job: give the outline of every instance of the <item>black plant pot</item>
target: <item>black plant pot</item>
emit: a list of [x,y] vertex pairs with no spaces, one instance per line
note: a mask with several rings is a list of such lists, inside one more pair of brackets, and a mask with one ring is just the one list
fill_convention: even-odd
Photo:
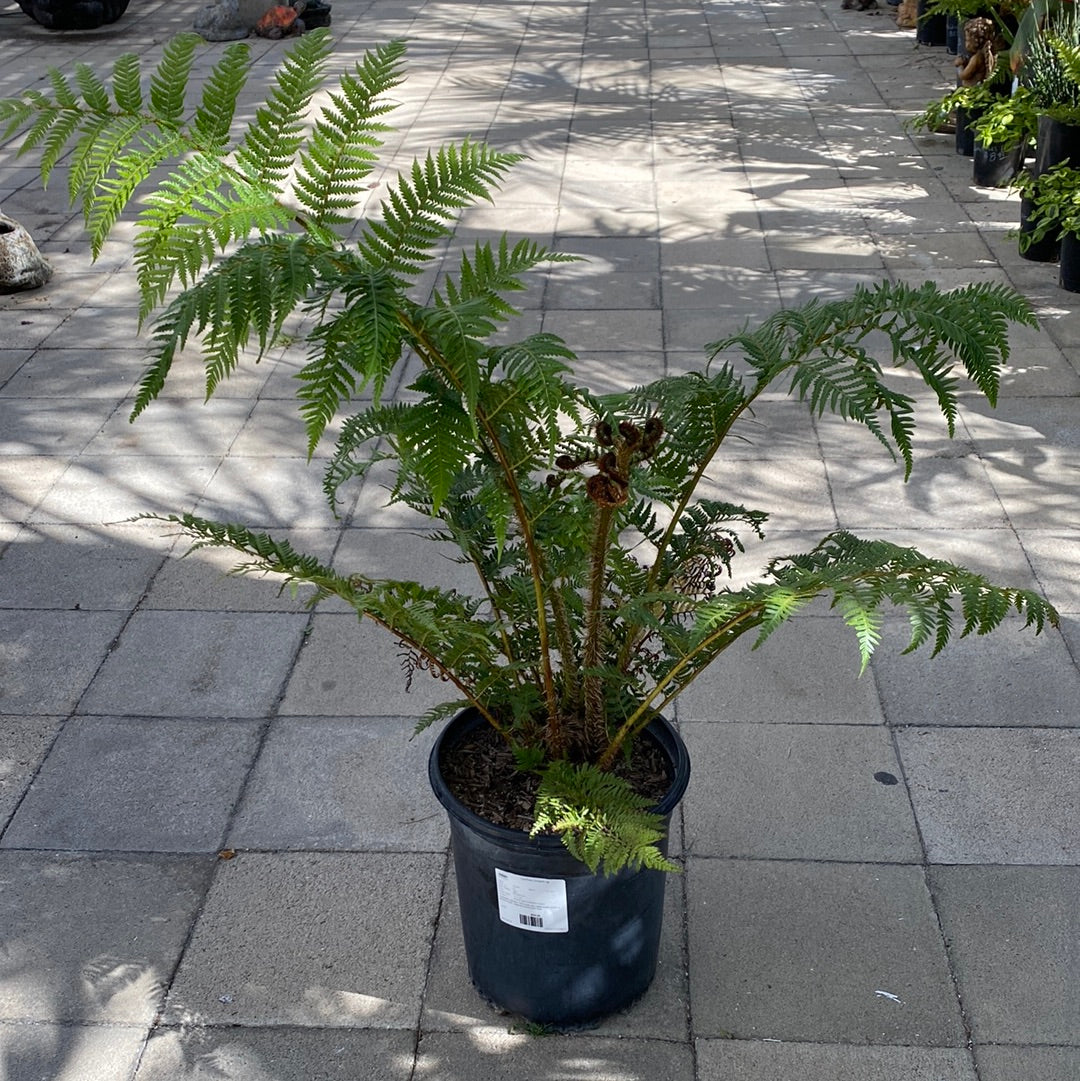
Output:
[[998,188],[1007,186],[1018,174],[1023,161],[1025,148],[1021,145],[1011,150],[1003,150],[996,146],[985,146],[976,139],[973,156],[973,183],[978,187]]
[[[469,975],[481,996],[502,1009],[557,1028],[583,1027],[630,1005],[646,991],[655,973],[661,927],[666,874],[654,870],[622,871],[610,877],[592,873],[568,853],[557,836],[536,836],[488,823],[461,804],[448,789],[440,765],[444,752],[485,722],[476,711],[467,710],[453,719],[438,739],[429,759],[429,777],[434,793],[448,812]],[[679,736],[667,721],[659,718],[647,730],[671,762],[672,785],[656,810],[667,822],[685,792],[690,770],[688,754]]]
[[926,10],[929,0],[918,0],[916,30],[916,39],[919,44],[935,46],[942,46],[946,44],[946,16],[941,14],[927,15]]
[[1034,176],[1038,176],[1064,161],[1069,161],[1073,168],[1080,168],[1080,126],[1066,124],[1045,115],[1038,118],[1038,123],[1034,172]]
[[977,116],[962,108],[957,108],[955,116],[955,153],[971,157],[975,154],[975,135],[971,125]]
[[1025,245],[1022,240],[1032,232],[1031,213],[1033,206],[1030,200],[1022,198],[1020,205],[1020,224],[1019,229],[1021,240],[1019,247],[1020,254],[1026,260],[1038,262],[1057,262],[1060,255],[1060,241],[1053,236],[1048,235],[1036,242]]
[[946,16],[945,40],[946,52],[950,55],[957,55],[959,52],[960,39],[959,26],[959,17],[953,13]]
[[1075,293],[1080,292],[1080,237],[1070,233],[1066,233],[1062,237],[1060,247],[1060,258],[1059,283],[1062,289]]
[[112,23],[119,19],[127,9],[129,0],[17,0],[22,11],[48,30],[88,30]]

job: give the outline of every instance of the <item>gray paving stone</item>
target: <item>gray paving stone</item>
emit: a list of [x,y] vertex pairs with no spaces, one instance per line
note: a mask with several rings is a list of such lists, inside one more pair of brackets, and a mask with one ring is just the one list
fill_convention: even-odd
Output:
[[97,530],[81,526],[56,525],[23,529],[0,557],[0,607],[130,611],[140,599],[151,577],[163,558],[163,544],[150,530],[119,526]]
[[841,1044],[827,1045],[804,1043],[706,1039],[697,1042],[699,1081],[792,1081],[795,1077],[802,1081],[977,1081],[969,1052],[960,1048],[889,1047],[858,1047]]
[[213,475],[217,463],[212,459],[197,457],[122,457],[111,455],[95,456],[83,453],[51,487],[27,519],[35,523],[84,524],[98,526],[108,523],[123,523],[144,513],[170,514],[193,510],[196,499]]
[[99,403],[97,408],[88,409],[83,399],[32,399],[24,398],[0,398],[0,454],[24,456],[47,455],[73,455],[83,450],[115,407],[111,402]]
[[5,388],[8,383],[32,354],[30,349],[12,349],[0,347],[0,394],[5,394]]
[[880,772],[896,779],[901,773],[888,732],[880,726],[797,724],[722,724],[687,721],[680,728],[691,754],[693,772],[684,805],[688,851],[697,856],[747,856],[770,859],[919,862],[922,851],[904,784],[883,784],[874,778]]
[[[335,569],[344,574],[359,573],[380,578],[417,579],[428,585],[473,595],[478,592],[478,580],[475,568],[459,561],[461,553],[457,545],[432,541],[425,535],[403,530],[360,527],[345,529],[332,559]],[[319,610],[329,610],[329,605]],[[341,601],[342,610],[347,610]]]
[[[255,458],[229,457],[220,466],[196,508],[196,513],[207,518],[240,523],[261,530],[281,528],[331,529],[336,523],[322,490],[322,470],[318,464],[299,457]],[[344,513],[348,512],[350,503],[343,491]]]
[[90,682],[123,623],[124,614],[112,612],[77,612],[0,610],[0,714],[66,714],[72,710]]
[[200,717],[264,717],[271,711],[289,674],[306,625],[305,615],[285,613],[223,613],[144,611],[135,613],[82,703],[84,712],[109,715]]
[[951,1047],[962,1046],[964,1037],[943,945],[920,868],[882,865],[691,859],[687,876],[691,1007],[697,1033],[704,1037],[766,1038],[793,1041]]
[[0,716],[0,835],[5,827],[59,730],[63,718],[42,716]]
[[315,613],[312,619],[312,628],[290,679],[280,711],[282,715],[309,716],[350,716],[419,717],[428,709],[454,697],[452,689],[424,672],[416,672],[410,684],[402,666],[402,651],[391,635],[369,623],[361,623],[355,613]]
[[872,672],[859,677],[857,645],[850,631],[837,616],[799,616],[754,651],[752,635],[729,649],[677,699],[678,717],[683,720],[770,723],[881,724],[882,715]]
[[221,399],[205,403],[200,399],[174,399],[157,401],[132,424],[126,409],[117,410],[104,424],[87,449],[89,454],[106,454],[120,456],[174,456],[180,453],[220,456],[229,451],[253,407],[249,400]]
[[[739,458],[735,467],[726,472],[716,469],[698,486],[699,497],[722,500],[765,512],[770,516],[765,530],[818,530],[822,535],[836,528],[837,523],[828,494],[828,481],[824,465],[815,457],[788,458],[780,469],[777,462],[764,455],[756,459]],[[752,424],[748,429],[747,436],[754,432]]]
[[226,722],[78,717],[69,720],[3,837],[4,848],[170,852],[210,852],[220,849],[226,822],[233,809],[256,750],[259,726],[254,722]]
[[[1021,631],[1021,621],[1012,617],[990,636],[955,639],[935,658],[925,646],[909,656],[881,647],[870,663],[888,722],[893,725],[1026,726],[1070,727],[1077,723],[1076,703],[1080,702],[1080,679],[1060,635],[1051,628],[1038,637],[1030,631]],[[904,641],[905,629],[888,621],[886,631],[893,640]]]
[[24,523],[46,494],[68,467],[66,458],[34,455],[12,455],[0,458],[0,473],[3,477],[3,482],[0,486],[0,521]]
[[1080,1073],[1080,1047],[995,1046],[976,1046],[974,1054],[979,1067],[981,1081],[1016,1081],[1023,1078],[1036,1078],[1040,1081],[1073,1081]]
[[417,1077],[437,1077],[439,1081],[499,1081],[510,1076],[520,1081],[546,1081],[553,1078],[595,1081],[693,1081],[695,1075],[689,1048],[669,1041],[632,1038],[605,1039],[587,1035],[558,1036],[548,1035],[542,1037],[507,1031],[504,1026],[459,1033],[430,1033],[423,1035],[418,1048]]
[[389,850],[444,851],[448,842],[447,816],[432,794],[427,778],[427,759],[436,734],[433,729],[410,739],[416,722],[408,718],[314,718],[278,717],[272,725],[228,837],[230,846],[246,849]]
[[1075,1045],[1080,1028],[1080,1000],[1075,993],[1076,975],[1080,968],[1080,867],[932,867],[929,876],[958,982],[959,993],[976,1043],[1057,1044]]
[[101,399],[100,405],[108,405],[110,411],[131,391],[145,366],[144,352],[129,349],[89,350],[84,343],[82,347],[60,349],[44,348],[37,350],[33,355],[4,386],[0,393],[4,398],[45,399],[61,402],[72,397]]
[[[142,603],[144,609],[179,611],[278,612],[306,612],[306,599],[313,591],[301,589],[294,595],[289,588],[282,589],[282,579],[276,576],[232,573],[244,558],[239,552],[222,548],[190,550],[190,541],[180,537],[170,555],[160,566]],[[301,551],[327,557],[333,541],[326,536],[326,531],[304,531],[303,541],[292,531],[282,531],[279,539],[287,539]]]
[[1023,530],[1020,535],[1021,543],[1033,566],[1041,587],[1051,601],[1063,612],[1080,613],[1080,536],[1074,531]]
[[205,857],[172,858],[0,852],[0,938],[4,967],[0,982],[0,1019],[40,1022],[103,1022],[148,1025],[162,1005],[165,985],[177,962],[213,866]]
[[[670,875],[666,884],[664,916],[655,978],[644,995],[627,1009],[603,1019],[591,1031],[606,1037],[636,1037],[650,1039],[683,1041],[687,1039],[687,977],[684,960],[684,932],[682,916],[684,905],[684,875]],[[460,905],[454,877],[451,871],[439,919],[425,995],[421,1026],[424,1032],[446,1031],[483,1032],[496,1025],[518,1024],[511,1015],[501,1013],[482,998],[470,982],[460,919]]]
[[558,335],[568,342],[573,350],[606,351],[620,352],[624,350],[661,349],[663,344],[659,309],[642,309],[600,310],[591,308],[587,310],[549,310],[544,313],[543,331]]
[[414,1036],[408,1031],[243,1028],[232,1026],[219,1028],[186,1026],[176,1029],[159,1029],[149,1041],[134,1081],[177,1081],[184,1079],[227,1078],[237,1081],[411,1081]]
[[[829,476],[841,526],[857,533],[863,528],[879,526],[883,521],[899,522],[910,528],[990,527],[1002,524],[1004,515],[981,463],[973,457],[925,458],[917,462],[907,485],[901,483],[902,475],[888,455],[879,455],[866,461],[844,461],[833,455],[829,461]],[[956,498],[957,490],[965,493],[963,501]]]
[[170,1023],[297,1025],[308,1027],[412,1028],[417,1022],[445,862],[443,854],[299,854],[243,854],[221,865],[168,996],[165,1020]]
[[930,862],[946,864],[1080,864],[1080,730],[970,729],[933,729],[911,728],[896,733],[904,770]]
[[137,1027],[7,1023],[0,1021],[0,1060],[5,1066],[5,1081],[117,1081],[132,1077],[146,1038],[146,1029]]

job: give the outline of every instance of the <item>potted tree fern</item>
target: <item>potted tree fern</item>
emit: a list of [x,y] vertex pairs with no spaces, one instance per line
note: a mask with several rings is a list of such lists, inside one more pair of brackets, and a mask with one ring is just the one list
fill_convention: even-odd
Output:
[[[915,426],[910,374],[921,376],[953,431],[961,373],[993,403],[1014,323],[1034,323],[1024,300],[1001,285],[973,285],[951,292],[884,282],[843,299],[781,312],[709,345],[710,365],[618,394],[597,395],[575,380],[570,346],[547,332],[507,343],[494,335],[515,315],[510,299],[528,270],[564,258],[529,240],[477,243],[429,298],[416,292],[460,208],[490,193],[518,157],[469,140],[430,152],[391,183],[377,218],[355,221],[385,130],[386,96],[402,77],[403,45],[377,47],[338,80],[325,106],[305,122],[330,60],[330,36],[316,30],[291,45],[256,117],[234,135],[234,111],[249,68],[243,42],[225,48],[195,104],[185,104],[198,38],[176,37],[147,81],[133,55],[117,59],[108,85],[85,64],[0,105],[8,133],[25,130],[22,150],[38,149],[45,180],[70,146],[69,195],[81,203],[94,254],[138,190],[150,186],[137,217],[134,245],[143,320],[152,320],[150,362],[133,402],[132,419],[151,406],[185,345],[201,349],[209,395],[252,353],[256,359],[284,338],[291,315],[306,314],[308,358],[295,384],[310,454],[338,419],[342,421],[322,482],[328,501],[377,466],[390,473],[389,501],[418,511],[476,574],[473,594],[333,567],[261,531],[182,513],[168,518],[198,544],[239,552],[244,573],[265,572],[311,590],[311,600],[339,597],[403,645],[413,667],[443,679],[451,699],[419,720],[445,726],[429,764],[433,785],[450,813],[471,976],[484,995],[537,1021],[567,1026],[618,1009],[646,989],[655,964],[667,856],[664,824],[688,782],[687,754],[664,712],[707,666],[747,634],[760,645],[814,598],[827,596],[850,627],[864,668],[878,642],[887,603],[907,611],[912,632],[906,648],[940,651],[954,636],[992,631],[1014,610],[1036,632],[1057,619],[1046,600],[905,547],[835,531],[807,552],[773,560],[761,581],[738,587],[727,577],[747,535],[761,535],[768,515],[705,490],[726,442],[769,390],[784,387],[815,413],[829,411],[869,429],[909,474]],[[383,400],[392,377],[407,360],[416,375],[401,400]],[[906,372],[893,381],[870,347],[874,341]]]

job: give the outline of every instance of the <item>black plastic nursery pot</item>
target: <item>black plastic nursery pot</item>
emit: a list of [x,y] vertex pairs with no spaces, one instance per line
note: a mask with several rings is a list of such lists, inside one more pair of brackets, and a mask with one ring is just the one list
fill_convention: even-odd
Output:
[[[465,807],[448,789],[440,765],[444,753],[486,722],[476,711],[466,710],[448,723],[429,757],[429,778],[436,796],[448,813],[469,975],[480,994],[495,1006],[538,1023],[564,1029],[585,1026],[632,1004],[649,986],[655,973],[662,919],[666,874],[655,870],[621,871],[610,877],[594,873],[568,853],[558,836],[529,837],[528,833],[492,824]],[[667,825],[686,789],[690,772],[689,756],[677,731],[662,717],[649,726],[645,738],[655,739],[670,762],[671,787],[656,809]]]
[[918,0],[917,8],[916,35],[917,43],[934,46],[942,46],[946,44],[946,16],[942,14],[927,15],[926,10],[929,0]]
[[1067,161],[1075,168],[1080,168],[1080,126],[1067,124],[1044,115],[1039,117],[1037,130],[1034,175],[1038,176],[1060,163]]
[[975,139],[973,156],[973,183],[978,187],[998,188],[1007,186],[1019,173],[1024,157],[1024,146],[1018,146],[1009,151],[993,145],[987,146]]
[[1080,292],[1080,237],[1070,233],[1066,233],[1061,237],[1060,252],[1059,283],[1062,289],[1075,293]]
[[1057,238],[1050,234],[1035,242],[1024,244],[1023,239],[1034,230],[1034,226],[1031,219],[1033,208],[1032,202],[1025,198],[1021,198],[1020,205],[1020,219],[1019,232],[1021,239],[1019,246],[1020,255],[1027,260],[1037,262],[1057,262],[1060,255],[1060,242]]
[[975,149],[975,134],[971,125],[978,117],[964,108],[957,108],[955,115],[955,149],[958,154],[973,157]]

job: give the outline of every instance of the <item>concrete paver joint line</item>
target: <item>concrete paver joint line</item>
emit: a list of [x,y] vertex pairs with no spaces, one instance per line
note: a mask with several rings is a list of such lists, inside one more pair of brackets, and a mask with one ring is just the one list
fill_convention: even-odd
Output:
[[[180,561],[178,540],[133,514],[198,508],[285,530],[306,550],[388,566],[431,559],[411,527],[373,528],[366,486],[341,524],[328,515],[295,440],[295,348],[266,359],[205,406],[201,369],[181,356],[170,391],[133,427],[125,415],[143,366],[133,262],[119,239],[91,266],[80,214],[67,208],[60,174],[46,192],[12,142],[0,143],[0,209],[28,230],[54,275],[42,288],[0,296],[0,1075],[11,1081],[181,1081],[214,1075],[236,1081],[474,1081],[588,1076],[591,1081],[1073,1081],[1080,1076],[1080,672],[1080,541],[1075,514],[1080,473],[1080,318],[1051,267],[1018,258],[1016,194],[979,188],[949,137],[908,132],[903,122],[953,83],[953,59],[896,28],[894,6],[846,7],[837,0],[610,0],[590,4],[338,1],[331,22],[339,61],[396,36],[410,41],[399,157],[471,134],[527,156],[491,206],[466,212],[461,232],[522,234],[584,258],[539,276],[521,300],[523,324],[567,337],[594,387],[608,391],[700,365],[703,344],[779,307],[877,280],[1009,283],[1032,301],[1041,329],[1018,332],[997,409],[971,408],[959,433],[897,492],[876,449],[826,417],[804,438],[781,402],[765,403],[755,444],[732,449],[724,499],[775,495],[766,559],[836,526],[924,547],[1046,593],[1064,615],[1060,635],[969,637],[933,663],[883,647],[862,679],[849,668],[842,624],[815,612],[793,624],[784,643],[704,674],[678,705],[695,772],[672,837],[687,872],[670,880],[658,978],[638,1006],[586,1033],[537,1039],[485,1005],[468,985],[445,820],[425,782],[432,733],[407,741],[414,719],[442,689],[402,687],[397,656],[341,606],[309,612],[271,584],[224,577],[229,561],[202,551]],[[148,0],[100,31],[49,32],[11,4],[0,15],[0,98],[39,83],[47,67],[108,66],[125,50],[155,63],[170,35],[190,28],[190,8]],[[283,45],[255,38],[244,109],[255,109]],[[225,45],[204,44],[195,64],[205,74]],[[446,560],[445,585],[462,586],[462,568]]]

